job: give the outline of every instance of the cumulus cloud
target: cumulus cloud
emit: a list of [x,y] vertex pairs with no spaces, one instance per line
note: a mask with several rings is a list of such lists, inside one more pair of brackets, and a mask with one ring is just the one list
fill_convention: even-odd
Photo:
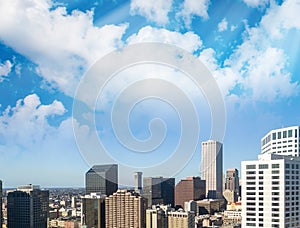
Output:
[[202,42],[199,36],[195,34],[192,32],[187,32],[183,34],[179,33],[180,32],[175,32],[164,29],[162,29],[154,28],[150,26],[147,26],[140,29],[137,34],[134,34],[129,37],[127,41],[129,44],[143,42],[159,42],[171,44],[178,46],[192,53],[193,52],[197,50],[202,46]]
[[55,87],[69,95],[73,95],[79,79],[87,68],[100,57],[109,52],[122,45],[121,39],[127,27],[127,24],[115,25],[106,25],[100,28],[93,25],[93,11],[82,12],[75,10],[68,14],[65,7],[58,7],[53,9],[54,2],[46,0],[14,0],[10,1],[0,0],[1,7],[0,12],[3,18],[0,22],[0,39],[7,45],[28,58],[36,64],[38,73],[53,87]]
[[218,31],[221,32],[226,31],[228,27],[228,23],[225,17],[218,25]]
[[209,17],[208,14],[208,9],[210,2],[210,0],[184,0],[181,10],[177,14],[177,16],[182,18],[186,26],[189,27],[191,23],[194,16],[198,16],[204,18],[202,19],[206,19]]
[[130,8],[130,12],[133,16],[137,14],[145,17],[150,21],[154,22],[160,25],[164,25],[168,23],[169,22],[168,13],[170,12],[172,5],[173,0],[150,0],[146,1],[140,0],[131,0]]
[[283,48],[277,45],[281,41],[290,39],[286,35],[290,29],[300,29],[300,22],[295,19],[300,9],[300,4],[293,1],[286,1],[281,6],[274,4],[256,27],[251,28],[247,27],[244,36],[242,44],[237,47],[229,58],[223,62],[222,66],[218,64],[217,55],[213,49],[204,49],[200,55],[200,58],[211,70],[223,92],[226,97],[231,99],[233,97],[236,102],[238,97],[240,101],[261,101],[270,102],[281,98],[285,98],[299,94],[299,82],[293,81],[292,76],[288,71],[289,57]]
[[41,104],[39,97],[35,94],[32,94],[27,96],[23,99],[18,100],[15,106],[13,107],[8,106],[5,110],[0,117],[0,126],[1,144],[7,147],[16,146],[25,150],[35,145],[40,145],[47,141],[48,137],[52,135],[56,135],[58,131],[56,127],[50,125],[49,118],[56,116],[60,116],[64,114],[66,110],[61,102],[56,100],[50,104],[46,105]]
[[4,63],[0,63],[0,81],[1,83],[4,79],[4,78],[8,76],[8,75],[11,71],[13,64],[8,60],[7,59]]

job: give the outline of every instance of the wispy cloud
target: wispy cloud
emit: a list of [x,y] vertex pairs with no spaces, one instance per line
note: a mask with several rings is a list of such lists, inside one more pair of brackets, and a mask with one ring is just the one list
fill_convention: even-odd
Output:
[[218,31],[221,32],[226,31],[228,27],[228,23],[225,17],[218,25]]
[[0,63],[0,82],[1,82],[8,76],[11,71],[13,64],[8,60],[7,59],[4,63]]

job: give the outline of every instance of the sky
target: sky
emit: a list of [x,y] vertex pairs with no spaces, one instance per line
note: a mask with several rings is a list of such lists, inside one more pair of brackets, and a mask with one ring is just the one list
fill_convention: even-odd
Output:
[[[94,0],[88,1],[72,0],[0,0],[0,174],[4,187],[13,187],[29,183],[50,187],[60,186],[69,187],[84,186],[84,175],[91,165],[118,162],[120,184],[133,184],[133,171],[143,171],[146,175],[161,176],[173,176],[179,179],[188,176],[201,176],[201,142],[215,138],[214,131],[218,132],[217,140],[223,142],[223,169],[240,167],[240,161],[257,159],[260,149],[260,140],[269,130],[300,124],[300,92],[299,77],[300,67],[300,4],[298,0],[275,1],[269,0],[180,0]],[[167,64],[163,57],[177,61],[173,54],[174,49],[182,54],[177,58],[190,59],[198,64],[187,67]],[[201,79],[206,75],[215,87],[196,86],[194,78]],[[158,60],[151,63],[134,62],[135,57],[141,59],[153,56]],[[93,69],[100,69],[88,86],[83,87],[91,77]],[[208,69],[208,73],[197,73],[197,67]],[[112,70],[108,80],[104,81],[107,68]],[[154,42],[154,50],[144,45],[148,42]],[[192,69],[193,75],[188,74],[184,69]],[[128,60],[129,64],[121,65]]]

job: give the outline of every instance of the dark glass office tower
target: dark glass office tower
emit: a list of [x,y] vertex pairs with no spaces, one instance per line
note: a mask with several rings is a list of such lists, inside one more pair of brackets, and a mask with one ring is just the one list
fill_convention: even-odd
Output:
[[39,190],[36,186],[28,185],[30,186],[25,186],[18,188],[18,190],[8,193],[7,200],[7,211],[8,227],[11,228],[47,228],[47,223],[49,207],[49,191]]
[[108,165],[94,165],[91,169],[86,172],[86,179],[85,177],[86,185],[86,194],[94,193],[99,192],[108,196],[112,194],[118,190],[118,165],[116,164],[110,164]]
[[170,204],[173,208],[174,206],[174,194],[175,182],[175,178],[152,177],[151,177],[145,177],[143,180],[143,197],[145,197],[148,201],[148,206],[151,207],[151,205],[163,204],[167,205]]

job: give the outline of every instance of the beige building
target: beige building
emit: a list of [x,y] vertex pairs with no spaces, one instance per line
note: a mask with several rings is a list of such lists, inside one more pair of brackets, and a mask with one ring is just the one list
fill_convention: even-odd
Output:
[[106,228],[121,228],[125,227],[132,228],[144,228],[146,223],[145,218],[145,213],[147,206],[146,200],[137,193],[132,191],[126,190],[119,190],[105,199],[105,214]]
[[166,214],[164,210],[160,208],[156,208],[152,209],[147,209],[146,212],[146,228],[163,228],[167,227],[167,218]]
[[195,216],[194,212],[186,212],[181,209],[181,210],[168,213],[168,227],[177,228],[194,228],[195,226]]

